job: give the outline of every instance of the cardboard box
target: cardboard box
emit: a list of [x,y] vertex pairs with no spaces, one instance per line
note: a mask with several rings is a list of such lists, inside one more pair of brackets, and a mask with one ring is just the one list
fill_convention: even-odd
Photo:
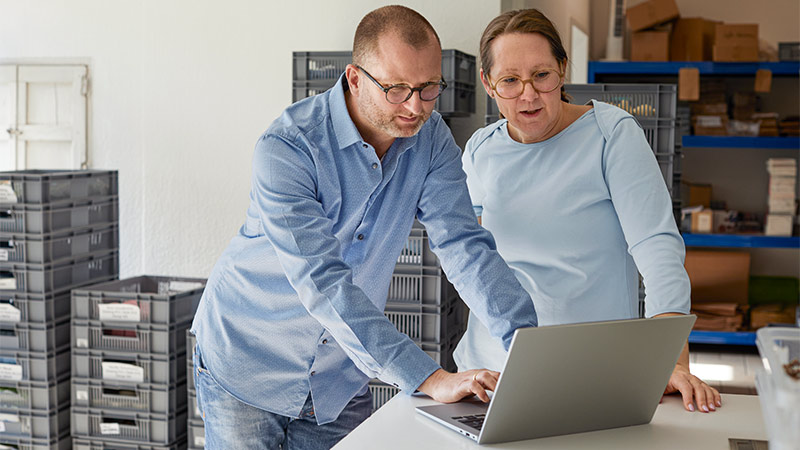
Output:
[[768,69],[757,69],[756,76],[754,86],[754,91],[762,93],[769,93],[771,90],[772,75],[772,71]]
[[715,25],[715,45],[724,46],[753,45],[758,46],[758,24],[720,24]]
[[777,304],[775,305],[762,305],[754,307],[751,311],[750,324],[752,329],[758,329],[773,323],[788,323],[790,324],[795,322],[795,306]]
[[646,31],[632,33],[631,38],[631,50],[630,61],[669,61],[669,31]]
[[740,304],[748,304],[748,287],[750,267],[750,253],[740,252],[693,250],[686,250],[685,266],[691,282],[692,290],[691,297],[692,303],[705,302],[734,302]]
[[692,117],[694,132],[695,135],[717,136],[724,136],[728,134],[727,129],[729,120],[727,116],[719,115],[698,115]]
[[712,185],[708,184],[693,183],[689,182],[683,182],[688,187],[683,191],[688,193],[688,197],[684,201],[686,207],[701,206],[709,210],[710,206],[712,193]]
[[679,17],[679,11],[675,0],[649,0],[626,9],[626,15],[629,26],[632,31],[640,31],[675,19]]
[[680,18],[675,22],[670,40],[670,61],[707,61],[711,60],[716,26],[719,22],[712,21],[700,18]]
[[787,237],[792,235],[793,220],[794,216],[787,214],[766,214],[765,235],[770,236],[782,236]]
[[700,82],[699,69],[695,68],[684,67],[679,69],[679,91],[678,98],[682,101],[695,101],[700,99]]
[[691,233],[711,233],[713,230],[713,220],[714,218],[712,210],[705,210],[701,211],[695,212],[691,214]]
[[758,44],[757,44],[735,45],[723,45],[715,44],[713,50],[713,62],[758,62]]

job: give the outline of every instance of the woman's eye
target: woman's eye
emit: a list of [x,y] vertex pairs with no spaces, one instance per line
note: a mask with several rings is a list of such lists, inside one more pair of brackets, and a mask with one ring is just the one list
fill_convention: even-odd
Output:
[[501,82],[505,84],[512,84],[518,81],[518,78],[514,77],[506,77],[502,79]]
[[549,71],[540,71],[535,74],[535,77],[538,79],[544,79],[548,78],[551,74],[551,72]]

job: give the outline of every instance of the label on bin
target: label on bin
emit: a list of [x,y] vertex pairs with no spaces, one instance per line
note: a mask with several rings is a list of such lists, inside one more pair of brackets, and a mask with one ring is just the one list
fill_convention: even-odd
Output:
[[111,362],[102,362],[102,371],[104,380],[130,381],[139,382],[144,382],[144,368],[132,364]]
[[16,290],[17,288],[16,278],[13,276],[9,277],[4,277],[0,278],[0,289],[3,290]]
[[171,292],[182,292],[196,289],[204,287],[203,283],[196,282],[174,281],[170,281],[167,289]]
[[16,323],[20,322],[21,318],[21,313],[19,309],[9,304],[0,303],[0,322],[9,322]]
[[9,257],[9,251],[4,249],[0,249],[0,261],[8,261]]
[[100,433],[104,435],[116,435],[120,434],[120,428],[118,423],[100,423]]
[[118,303],[110,303],[106,304],[99,304],[98,307],[99,319],[102,321],[139,322],[140,320],[140,309],[137,305]]
[[195,436],[194,439],[194,447],[203,448],[205,447],[205,440],[204,436]]
[[22,366],[15,364],[10,364],[0,363],[0,379],[7,380],[21,381],[23,373]]
[[76,400],[81,401],[87,401],[88,399],[88,391],[84,390],[77,390],[76,393]]
[[18,199],[14,191],[10,180],[0,181],[0,203],[17,203]]
[[77,338],[76,341],[76,347],[79,348],[88,348],[89,346],[88,339],[84,338]]

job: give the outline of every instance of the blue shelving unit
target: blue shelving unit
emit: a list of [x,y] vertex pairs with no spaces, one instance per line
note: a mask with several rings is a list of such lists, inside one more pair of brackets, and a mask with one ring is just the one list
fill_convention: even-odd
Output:
[[731,332],[705,331],[693,330],[690,334],[688,341],[692,344],[734,345],[756,346],[756,332]]
[[765,149],[789,149],[800,150],[800,137],[757,137],[735,136],[694,136],[688,135],[682,137],[682,144],[683,148],[742,148]]
[[689,62],[617,62],[589,61],[588,66],[588,83],[596,83],[596,76],[600,74],[660,75],[678,75],[680,69],[687,67],[697,68],[701,75],[754,75],[758,69],[768,69],[775,75],[780,76],[784,75],[793,76],[800,76],[800,62],[764,62],[742,63]]
[[682,233],[683,238],[686,246],[699,247],[724,247],[747,248],[800,248],[800,237],[786,237],[755,235],[717,234],[704,234]]

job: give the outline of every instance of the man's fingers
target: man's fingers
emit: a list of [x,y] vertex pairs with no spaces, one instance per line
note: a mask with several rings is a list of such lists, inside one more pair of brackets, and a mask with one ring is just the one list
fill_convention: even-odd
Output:
[[490,401],[489,397],[486,391],[482,385],[479,381],[476,380],[471,382],[470,387],[471,392],[477,396],[482,402],[487,403]]

